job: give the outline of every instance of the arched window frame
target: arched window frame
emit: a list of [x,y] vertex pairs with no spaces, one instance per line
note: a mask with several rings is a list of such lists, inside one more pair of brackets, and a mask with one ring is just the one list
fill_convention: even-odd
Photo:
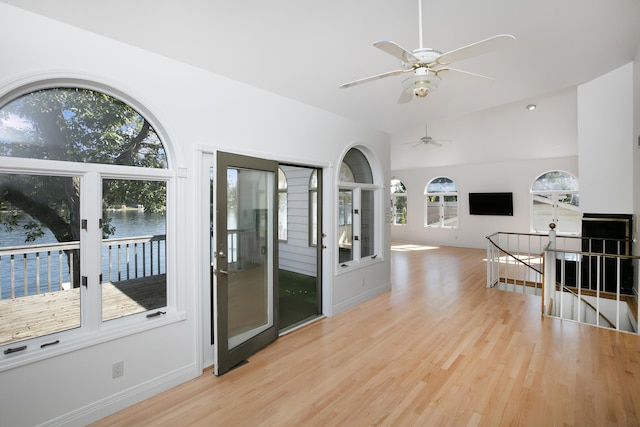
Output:
[[397,226],[406,225],[407,221],[407,192],[406,187],[403,182],[397,179],[392,179],[390,183],[391,205],[391,224]]
[[425,188],[424,209],[424,227],[437,228],[449,228],[454,229],[458,227],[458,190],[455,181],[448,177],[444,176],[439,176],[429,181]]
[[[83,248],[101,247],[102,231],[97,225],[102,220],[102,185],[104,180],[138,180],[164,183],[166,194],[165,246],[166,290],[166,305],[153,310],[157,315],[149,316],[149,310],[111,319],[102,316],[101,268],[100,256],[89,252],[82,257],[84,268],[82,275],[87,277],[87,285],[79,288],[83,294],[81,312],[82,322],[79,327],[0,345],[1,354],[11,354],[11,358],[0,358],[0,370],[9,365],[14,367],[66,353],[102,342],[130,335],[186,319],[183,303],[177,299],[175,261],[174,228],[176,188],[176,174],[172,167],[172,155],[167,134],[155,118],[143,105],[124,93],[100,83],[79,79],[54,78],[29,83],[0,95],[0,109],[21,97],[38,91],[59,88],[89,90],[105,94],[131,107],[151,125],[164,149],[166,163],[163,168],[148,168],[144,167],[22,157],[0,157],[0,174],[11,174],[63,177],[75,177],[81,181],[80,216],[87,219],[87,234],[83,239]],[[6,351],[17,348],[19,352]]]
[[554,222],[556,232],[560,234],[578,235],[581,231],[581,224],[582,214],[579,207],[579,182],[577,176],[562,170],[552,170],[539,175],[533,182],[530,189],[531,201],[530,205],[531,231],[535,233],[547,234],[549,230],[549,224]]
[[382,187],[374,181],[375,177],[370,160],[362,150],[354,147],[348,150],[340,165],[338,180],[338,234],[338,264],[342,269],[369,260],[374,260],[378,257],[382,235],[380,230],[378,213],[380,209]]

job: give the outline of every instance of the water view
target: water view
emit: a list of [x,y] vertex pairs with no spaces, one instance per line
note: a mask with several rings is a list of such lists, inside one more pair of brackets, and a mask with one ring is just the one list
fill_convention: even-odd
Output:
[[[16,297],[24,296],[25,292],[29,295],[36,294],[36,273],[40,278],[40,292],[47,292],[52,278],[57,285],[62,277],[61,283],[70,283],[67,253],[62,252],[58,256],[58,251],[52,249],[49,257],[45,251],[40,253],[36,263],[36,253],[27,254],[27,265],[26,270],[23,262],[24,254],[14,255],[13,270],[13,277],[15,285],[14,293]],[[107,224],[112,228],[113,232],[107,239],[130,238],[141,236],[165,235],[165,215],[154,213],[148,213],[141,209],[123,209],[107,211]],[[41,245],[58,243],[50,231],[45,229],[44,235],[31,242],[25,242],[25,232],[23,226],[29,222],[28,217],[19,221],[17,228],[9,231],[5,229],[0,230],[0,248],[22,246],[27,248]],[[120,280],[118,276],[109,278],[109,271],[120,271],[130,267],[130,261],[123,252],[118,256],[119,245],[115,243],[112,247],[103,245],[102,255],[103,263],[103,280]],[[11,287],[12,265],[10,255],[0,256],[0,275],[1,299],[11,298]],[[156,265],[155,269],[160,269],[164,274],[164,238],[159,242],[154,242]],[[145,265],[142,265],[142,257],[135,257],[135,261],[139,264],[140,269],[151,269],[151,259],[146,257]],[[150,244],[146,243],[145,251],[150,251]],[[27,277],[26,286],[24,278],[26,272]],[[58,290],[56,285],[52,290]],[[133,258],[135,254],[128,254]]]

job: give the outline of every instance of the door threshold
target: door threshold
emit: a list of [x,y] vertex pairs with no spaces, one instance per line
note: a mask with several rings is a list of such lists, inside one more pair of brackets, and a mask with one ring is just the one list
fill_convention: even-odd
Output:
[[281,337],[302,328],[321,320],[327,317],[326,315],[318,315],[318,316],[311,318],[310,319],[306,321],[302,321],[302,322],[282,331],[279,332],[279,337]]

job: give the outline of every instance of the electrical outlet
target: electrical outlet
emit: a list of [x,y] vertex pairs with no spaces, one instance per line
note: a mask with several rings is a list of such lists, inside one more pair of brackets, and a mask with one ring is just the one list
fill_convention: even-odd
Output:
[[113,379],[121,377],[124,375],[124,362],[122,361],[117,361],[119,362],[115,362],[112,366],[112,377]]

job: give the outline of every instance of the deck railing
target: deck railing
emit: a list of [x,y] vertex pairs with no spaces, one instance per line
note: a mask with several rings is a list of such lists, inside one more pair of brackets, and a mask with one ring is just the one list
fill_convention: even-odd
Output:
[[[80,248],[80,242],[72,242],[6,247],[0,248],[0,279],[1,299],[14,298],[67,289],[71,287],[71,279],[74,275],[74,266],[78,265],[76,258]],[[102,244],[102,282],[114,282],[158,275],[166,273],[165,261],[166,257],[166,235],[153,235],[124,238],[103,239]]]
[[[545,315],[626,331],[637,332],[637,285],[634,286],[640,257],[623,255],[626,242],[615,239],[582,238],[575,236],[556,236],[553,230],[549,235],[498,232],[488,236],[487,257],[487,286],[542,296],[542,309]],[[619,248],[619,254],[585,251],[581,249],[606,248]]]

